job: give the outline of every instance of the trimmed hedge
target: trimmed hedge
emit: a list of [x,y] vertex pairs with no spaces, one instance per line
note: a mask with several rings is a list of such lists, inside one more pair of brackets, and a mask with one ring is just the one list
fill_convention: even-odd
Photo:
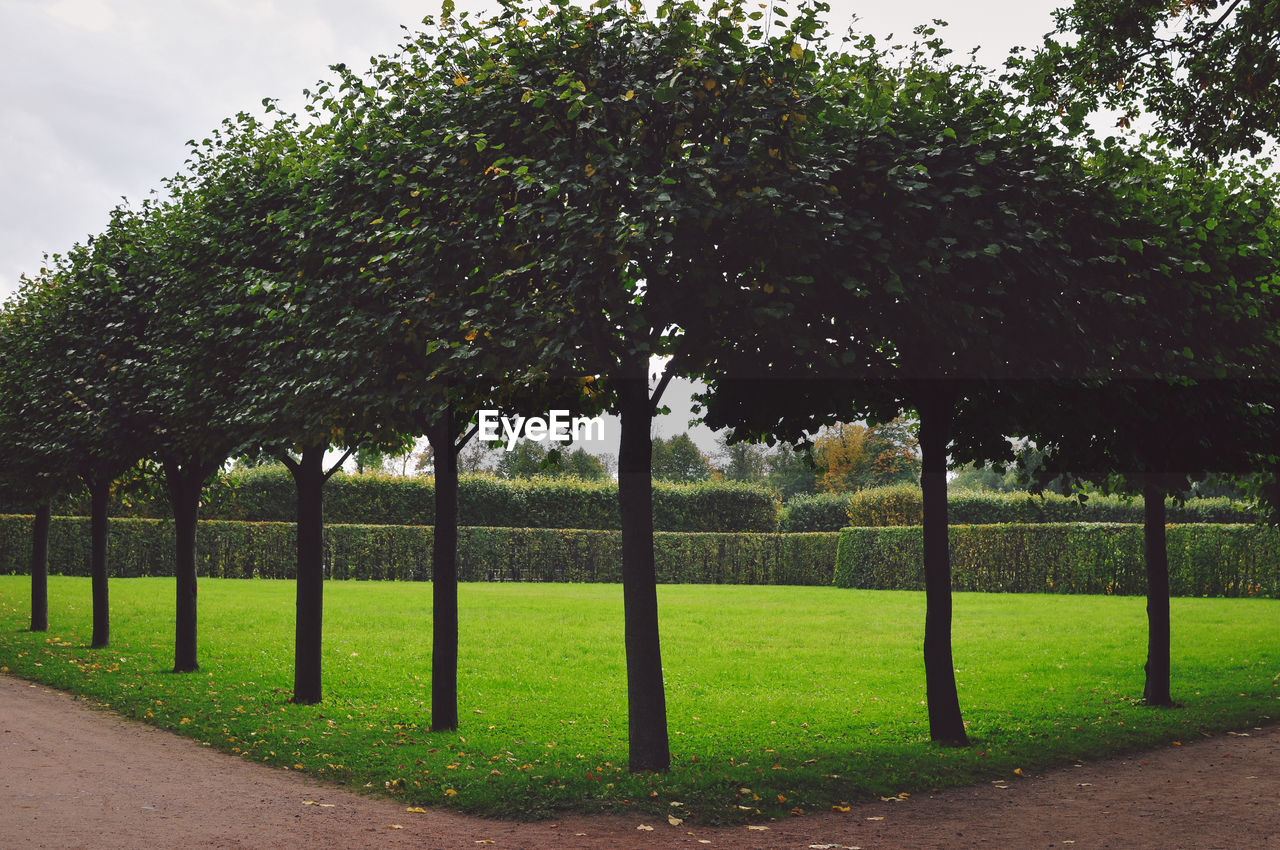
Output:
[[[709,533],[660,532],[654,535],[658,581],[668,583],[780,584],[831,585],[839,534]],[[462,527],[459,532],[459,578],[465,581],[619,582],[621,578],[621,532],[606,530]],[[432,528],[411,526],[328,524],[325,528],[324,569],[330,579],[383,580],[430,580]],[[198,573],[202,576],[238,578],[293,578],[296,572],[295,529],[293,523],[254,523],[201,520],[198,535]],[[172,523],[166,520],[111,519],[109,569],[117,577],[174,575]],[[89,520],[55,517],[50,532],[50,569],[54,574],[89,575]],[[29,563],[31,517],[0,515],[0,573],[25,574]]]
[[[948,518],[951,524],[1064,523],[1143,523],[1143,505],[1141,499],[1126,500],[1118,496],[1091,496],[1083,504],[1073,498],[1047,493],[1042,497],[1023,493],[994,493],[962,491],[948,494]],[[847,525],[858,527],[904,526],[919,525],[921,521],[921,490],[910,484],[858,491],[847,502]],[[1166,502],[1168,522],[1178,524],[1211,523],[1252,523],[1255,518],[1249,505],[1223,498],[1191,499],[1179,505],[1172,498]]]
[[821,532],[838,531],[849,524],[847,510],[851,496],[847,493],[799,494],[784,504],[778,530],[785,533],[796,532]]
[[[621,528],[616,481],[587,481],[571,478],[502,479],[487,475],[463,475],[459,482],[459,522],[465,526],[600,529]],[[763,487],[736,482],[704,482],[693,484],[653,482],[654,529],[668,531],[729,532],[776,532],[781,506],[779,499]],[[349,475],[338,473],[324,486],[325,518],[330,523],[364,525],[431,525],[434,520],[434,479],[377,474]],[[294,522],[296,518],[296,489],[291,475],[281,465],[231,472],[212,481],[203,494],[201,514],[206,519],[257,522]],[[112,516],[164,518],[171,516],[167,506],[143,499],[113,505]],[[62,515],[88,515],[87,501],[72,499],[54,511]]]
[[[1143,533],[1141,525],[1092,523],[1044,523],[1040,524],[954,525],[949,528],[953,589],[960,591],[1066,593],[1140,595],[1146,592]],[[1280,597],[1280,531],[1255,525],[1191,524],[1168,527],[1171,594],[1177,596]],[[848,528],[841,532],[834,583],[841,587],[920,590],[924,588],[922,530],[918,525],[887,528]]]

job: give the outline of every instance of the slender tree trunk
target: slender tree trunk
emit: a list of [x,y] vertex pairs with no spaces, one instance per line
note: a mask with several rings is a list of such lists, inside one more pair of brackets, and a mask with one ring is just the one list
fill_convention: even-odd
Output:
[[952,596],[948,541],[946,458],[954,409],[954,394],[945,390],[926,390],[918,410],[920,418],[919,440],[922,452],[923,537],[926,590],[926,613],[924,651],[928,711],[931,740],[947,744],[965,747],[968,743],[958,699],[952,651]]
[[619,457],[619,503],[621,516],[626,663],[628,680],[629,742],[629,767],[632,772],[667,770],[671,765],[659,633],[655,562],[653,548],[651,407],[648,388],[647,362],[618,382],[618,401],[621,426]]
[[297,548],[295,665],[293,702],[298,703],[319,703],[322,697],[321,671],[323,593],[323,486],[325,482],[324,460],[325,446],[315,446],[304,449],[300,461],[290,465],[297,491]]
[[46,500],[37,507],[33,523],[31,567],[31,631],[48,631],[48,547],[51,522],[51,504]]
[[1143,485],[1145,560],[1148,580],[1147,609],[1149,631],[1144,700],[1149,706],[1172,706],[1170,683],[1171,673],[1170,601],[1166,529],[1165,489],[1158,483],[1149,479]]
[[91,502],[91,577],[93,620],[91,648],[103,648],[108,646],[110,637],[108,581],[108,506],[111,482],[95,476],[89,483]]
[[197,553],[196,542],[199,499],[205,477],[204,468],[194,460],[184,463],[166,459],[164,466],[166,481],[174,513],[176,546],[175,559],[176,594],[175,673],[190,672],[198,670],[197,651]]
[[458,521],[458,478],[456,445],[457,439],[451,410],[427,432],[435,461],[434,500],[435,514],[433,537],[432,568],[433,577],[431,731],[454,730],[458,728],[458,579],[457,559]]

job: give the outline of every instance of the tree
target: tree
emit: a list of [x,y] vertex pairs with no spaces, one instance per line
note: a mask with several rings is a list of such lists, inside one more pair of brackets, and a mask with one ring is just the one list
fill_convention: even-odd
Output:
[[784,501],[801,494],[816,492],[817,471],[810,451],[797,448],[786,443],[781,443],[765,457],[768,470],[767,481],[768,485],[781,496]]
[[[628,676],[630,766],[633,771],[666,769],[669,763],[653,554],[650,422],[672,375],[696,374],[711,340],[699,331],[706,314],[742,307],[736,295],[760,250],[782,251],[766,223],[788,212],[775,188],[791,179],[781,154],[800,95],[794,86],[805,74],[803,46],[819,29],[810,11],[765,34],[746,7],[728,3],[703,13],[689,4],[664,3],[652,18],[642,8],[600,4],[586,11],[566,4],[535,10],[511,2],[490,20],[475,24],[460,17],[434,55],[450,86],[450,131],[475,153],[457,153],[458,165],[479,169],[505,195],[502,214],[490,227],[510,228],[501,259],[508,264],[503,280],[529,279],[543,309],[555,303],[556,332],[548,335],[541,361],[574,349],[579,365],[572,373],[600,376],[601,392],[622,421],[618,467],[623,546],[623,584]],[[650,357],[671,355],[662,375],[650,383]]]
[[727,480],[754,483],[764,483],[768,458],[766,449],[762,444],[730,441],[727,434],[717,436],[719,464],[717,468]]
[[652,439],[652,475],[654,479],[685,483],[704,481],[711,477],[711,465],[709,460],[685,432],[665,439],[659,437]]
[[127,213],[118,207],[106,234],[75,246],[64,255],[47,256],[45,267],[35,278],[24,278],[19,295],[23,345],[19,365],[27,391],[18,394],[12,414],[21,425],[27,445],[55,482],[62,479],[62,470],[71,470],[89,489],[91,504],[91,576],[93,619],[92,648],[106,647],[110,639],[107,514],[113,481],[144,455],[147,434],[140,372],[146,359],[141,346],[149,317],[136,311],[120,293],[134,278],[133,272],[138,260],[129,249]]
[[919,445],[910,427],[902,418],[870,427],[859,423],[837,423],[819,436],[815,444],[816,465],[823,471],[817,487],[828,492],[846,492],[868,488],[917,481],[920,473]]
[[243,113],[225,121],[219,131],[193,147],[186,189],[200,194],[207,225],[222,234],[218,265],[224,285],[234,289],[235,312],[223,317],[221,328],[226,354],[244,364],[233,390],[237,401],[224,412],[227,419],[246,428],[256,449],[274,454],[290,470],[298,490],[297,595],[294,702],[312,703],[320,701],[323,598],[323,486],[346,458],[326,469],[325,454],[331,445],[390,449],[402,443],[401,433],[410,428],[397,405],[408,390],[396,369],[395,352],[382,344],[389,313],[378,286],[359,271],[367,249],[350,230],[350,207],[342,199],[349,188],[348,161],[336,155],[323,123],[304,128],[293,116],[277,116],[270,124]]
[[28,300],[15,299],[0,309],[0,435],[8,449],[0,460],[0,503],[10,512],[32,510],[31,603],[31,631],[48,631],[48,544],[52,510],[51,501],[57,492],[69,486],[74,473],[61,458],[43,456],[31,446],[25,423],[17,413],[24,409],[30,410],[36,399],[30,394],[38,390],[28,382],[31,371],[23,365],[23,358],[30,353],[33,341],[26,337],[27,321],[24,311],[30,308]]
[[1105,187],[1087,177],[1081,158],[1052,128],[1026,117],[980,68],[945,62],[946,49],[923,28],[924,43],[902,58],[886,57],[867,39],[828,61],[828,72],[844,101],[832,100],[803,163],[818,190],[808,196],[823,209],[813,236],[794,234],[799,258],[812,257],[809,285],[772,286],[777,315],[772,328],[747,339],[723,329],[712,336],[734,342],[719,356],[707,424],[734,426],[739,435],[789,440],[850,417],[883,423],[910,409],[919,423],[926,588],[924,655],[930,734],[939,743],[967,744],[952,664],[950,564],[947,549],[947,453],[963,442],[979,453],[1008,451],[1002,423],[971,417],[955,428],[958,402],[980,398],[999,384],[1086,373],[1098,359],[1082,323],[1089,316],[1095,338],[1111,339],[1116,312],[1105,297],[1114,290]]
[[509,479],[516,478],[530,478],[547,473],[548,459],[548,448],[543,444],[536,441],[523,439],[516,441],[511,450],[504,451],[499,455],[495,472],[500,477]]
[[1043,449],[1040,480],[1064,473],[1092,478],[1104,489],[1140,494],[1144,502],[1145,559],[1148,577],[1148,647],[1144,699],[1149,705],[1172,706],[1168,559],[1165,537],[1165,496],[1185,496],[1191,482],[1213,472],[1244,474],[1268,462],[1275,442],[1276,282],[1280,277],[1275,248],[1280,222],[1275,203],[1275,180],[1255,167],[1207,169],[1159,150],[1111,151],[1094,165],[1111,180],[1120,202],[1117,219],[1127,223],[1122,255],[1129,297],[1142,307],[1115,348],[1105,379],[1068,386],[1009,388],[1004,405],[1011,422]]
[[1143,0],[1122,3],[1076,0],[1055,12],[1056,30],[1021,68],[1021,85],[1076,124],[1100,105],[1122,110],[1121,125],[1127,126],[1144,112],[1154,117],[1158,133],[1179,147],[1187,148],[1213,160],[1240,150],[1257,154],[1280,133],[1280,19],[1274,4],[1263,0],[1193,0],[1183,3]]

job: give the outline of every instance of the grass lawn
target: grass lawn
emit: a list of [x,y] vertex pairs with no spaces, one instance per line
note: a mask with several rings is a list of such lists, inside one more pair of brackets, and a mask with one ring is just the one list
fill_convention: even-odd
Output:
[[922,660],[923,593],[818,588],[683,585],[659,587],[673,767],[666,775],[628,775],[621,587],[616,585],[465,584],[460,588],[460,731],[429,733],[430,584],[334,582],[325,587],[325,701],[319,706],[291,706],[294,587],[289,581],[200,580],[200,672],[172,675],[173,579],[112,580],[112,647],[90,651],[90,580],[52,576],[49,633],[30,633],[28,577],[0,575],[0,669],[90,696],[112,708],[251,759],[394,795],[408,806],[447,805],[475,812],[533,818],[560,809],[594,811],[633,808],[711,822],[767,819],[797,810],[826,810],[872,794],[886,796],[1027,773],[1049,766],[1280,719],[1280,600],[1173,599],[1173,710],[1141,706],[1147,622],[1142,598],[961,593],[955,596],[955,653],[960,697],[973,745],[965,749],[936,747],[928,741]]

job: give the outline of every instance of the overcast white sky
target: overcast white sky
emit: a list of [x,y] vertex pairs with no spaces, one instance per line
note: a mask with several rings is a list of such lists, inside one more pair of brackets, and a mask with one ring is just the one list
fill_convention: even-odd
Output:
[[[139,200],[182,167],[188,138],[201,138],[235,111],[256,108],[265,96],[300,106],[300,91],[328,74],[328,65],[339,62],[363,69],[372,55],[394,49],[405,25],[414,28],[425,14],[438,14],[440,1],[373,0],[0,0],[0,301],[16,290],[19,275],[37,271],[44,252],[61,252],[105,226],[108,212],[122,197]],[[831,30],[841,32],[856,13],[862,31],[906,36],[915,25],[937,18],[948,19],[947,41],[959,53],[978,46],[987,64],[998,64],[1012,45],[1033,45],[1051,28],[1051,10],[1066,0],[988,0],[960,3],[937,0],[832,0]],[[683,431],[687,415],[659,426],[660,434]],[[478,0],[459,0],[458,7],[485,8]]]

